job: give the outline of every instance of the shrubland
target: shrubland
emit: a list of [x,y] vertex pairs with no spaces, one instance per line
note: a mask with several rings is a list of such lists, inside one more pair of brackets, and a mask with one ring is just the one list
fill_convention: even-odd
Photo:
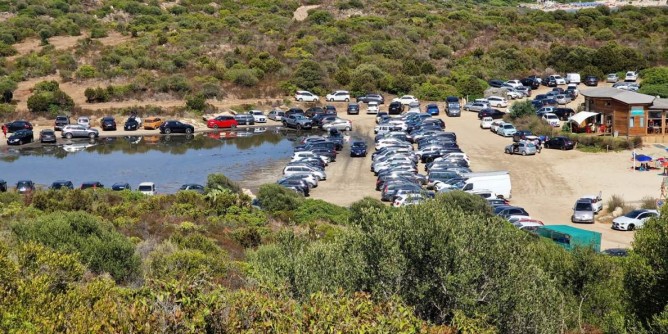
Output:
[[211,175],[205,195],[189,191],[148,197],[134,191],[113,192],[103,189],[89,190],[37,191],[32,194],[0,193],[0,302],[0,329],[7,332],[39,331],[104,332],[318,332],[538,333],[577,332],[653,333],[663,331],[668,297],[662,291],[668,265],[662,259],[666,241],[665,218],[653,220],[637,233],[633,251],[627,259],[598,254],[587,248],[566,251],[552,242],[521,231],[492,214],[484,199],[461,192],[439,194],[434,200],[404,208],[391,208],[369,197],[345,208],[305,198],[273,185],[261,186],[258,208],[223,175]]

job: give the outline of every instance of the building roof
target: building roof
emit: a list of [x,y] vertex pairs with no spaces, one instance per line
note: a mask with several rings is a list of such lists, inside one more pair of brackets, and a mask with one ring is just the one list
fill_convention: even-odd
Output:
[[653,103],[651,107],[653,108],[662,109],[668,109],[668,99],[666,98],[656,98]]
[[590,89],[586,89],[581,92],[581,94],[587,97],[602,98],[609,98],[628,104],[651,104],[655,100],[654,96],[639,93],[630,91],[622,90],[615,88],[592,88]]

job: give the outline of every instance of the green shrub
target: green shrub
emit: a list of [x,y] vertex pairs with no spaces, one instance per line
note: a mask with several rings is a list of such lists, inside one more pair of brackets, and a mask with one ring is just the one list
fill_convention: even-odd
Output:
[[617,208],[623,208],[627,205],[626,204],[623,198],[619,195],[613,194],[610,198],[606,203],[608,212],[611,212]]
[[95,25],[91,30],[90,34],[90,38],[100,38],[107,37],[108,35],[107,29],[104,26],[100,25]]
[[295,211],[305,199],[300,195],[291,190],[276,184],[265,184],[260,187],[258,193],[257,197],[260,202],[263,209],[271,213]]
[[197,94],[190,96],[186,99],[186,107],[192,110],[197,111],[203,111],[207,106],[206,97],[201,93],[197,93]]
[[242,190],[240,186],[235,182],[231,180],[223,174],[217,173],[207,175],[207,182],[206,186],[207,192],[213,189],[220,188],[229,190],[237,194],[241,194]]
[[314,222],[326,222],[340,225],[347,224],[349,215],[348,209],[320,200],[309,199],[305,199],[294,212],[295,218],[297,222],[302,224]]
[[76,70],[75,74],[78,79],[91,79],[96,77],[97,75],[97,70],[93,66],[86,64],[81,66]]
[[111,225],[96,218],[86,213],[76,212],[57,212],[44,215],[32,220],[14,223],[11,228],[19,240],[38,242],[63,252],[79,254],[82,261],[92,270],[97,273],[107,272],[118,281],[125,281],[137,275],[139,262],[134,253],[134,246],[127,238],[115,231]]
[[17,50],[14,47],[3,42],[0,42],[0,57],[5,57],[12,56],[16,54],[17,54]]
[[375,213],[385,211],[388,207],[384,203],[379,200],[375,198],[370,197],[366,197],[353,203],[350,207],[350,214],[349,219],[350,223],[355,224],[361,224],[365,216],[369,213]]

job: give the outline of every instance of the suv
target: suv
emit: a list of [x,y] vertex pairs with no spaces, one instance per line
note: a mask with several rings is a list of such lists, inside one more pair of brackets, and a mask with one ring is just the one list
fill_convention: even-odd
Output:
[[253,125],[255,124],[255,120],[253,116],[249,114],[238,114],[234,116],[234,118],[238,125]]
[[61,131],[64,126],[70,124],[70,120],[68,116],[60,115],[58,117],[57,115],[54,124],[54,130],[59,131]]
[[24,129],[28,130],[32,130],[33,128],[32,124],[30,122],[22,120],[19,120],[4,124],[7,128],[7,132],[12,133],[16,131]]
[[347,107],[347,114],[351,115],[354,114],[356,115],[359,114],[360,109],[359,104],[355,103],[349,103]]
[[526,78],[525,78],[520,81],[521,82],[523,86],[529,87],[534,90],[539,88],[540,86],[540,82],[536,76],[530,76]]
[[312,121],[308,118],[303,115],[299,114],[291,114],[291,115],[284,117],[282,120],[284,126],[289,127],[295,128],[299,130],[304,129],[312,129]]
[[295,100],[302,102],[306,101],[307,102],[318,102],[320,98],[316,95],[308,91],[297,91],[295,95]]
[[374,93],[370,93],[363,96],[357,97],[355,102],[362,103],[376,102],[379,104],[384,104],[384,98],[382,95]]
[[87,128],[82,125],[77,124],[73,125],[67,125],[63,127],[62,132],[62,137],[69,139],[77,137],[81,138],[82,137],[87,137],[92,139],[97,138],[99,134],[97,129]]
[[74,189],[73,183],[71,181],[61,180],[57,180],[59,181],[55,181],[51,184],[50,189],[56,190],[61,189]]
[[447,116],[452,117],[457,117],[461,116],[461,107],[459,102],[459,98],[458,98],[454,96],[448,96],[446,99],[446,112]]
[[584,84],[587,86],[597,86],[598,84],[598,79],[597,77],[592,75],[587,75],[584,80]]
[[350,95],[348,91],[336,91],[332,93],[327,95],[326,96],[326,100],[330,102],[349,102],[350,100]]
[[403,105],[399,102],[391,102],[388,109],[388,114],[391,115],[397,115],[402,113],[403,109]]
[[29,180],[21,180],[17,182],[16,187],[17,192],[21,194],[32,192],[35,190],[35,185],[33,181]]
[[625,76],[625,82],[633,82],[637,81],[638,77],[638,72],[634,71],[628,71]]
[[117,127],[116,123],[114,118],[110,116],[106,116],[102,118],[101,123],[101,127],[103,131],[115,131]]

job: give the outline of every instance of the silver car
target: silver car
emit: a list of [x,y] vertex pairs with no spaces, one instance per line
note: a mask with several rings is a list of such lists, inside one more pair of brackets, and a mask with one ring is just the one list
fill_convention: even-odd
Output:
[[67,139],[76,138],[89,138],[93,139],[98,137],[99,133],[97,129],[90,128],[86,128],[85,126],[77,124],[70,124],[72,125],[67,125],[63,127],[62,132],[62,137]]
[[537,149],[536,145],[532,142],[528,141],[520,141],[507,146],[506,145],[505,152],[507,154],[520,154],[524,156],[529,155],[534,155],[537,153]]
[[594,223],[594,218],[595,212],[591,201],[582,200],[578,200],[575,204],[573,210],[573,214],[570,220],[574,223]]
[[478,112],[484,109],[490,108],[490,106],[488,103],[480,102],[476,102],[470,103],[469,101],[464,107],[465,110],[474,112]]
[[267,118],[268,118],[275,121],[281,121],[285,113],[284,111],[278,110],[271,110],[268,114]]

